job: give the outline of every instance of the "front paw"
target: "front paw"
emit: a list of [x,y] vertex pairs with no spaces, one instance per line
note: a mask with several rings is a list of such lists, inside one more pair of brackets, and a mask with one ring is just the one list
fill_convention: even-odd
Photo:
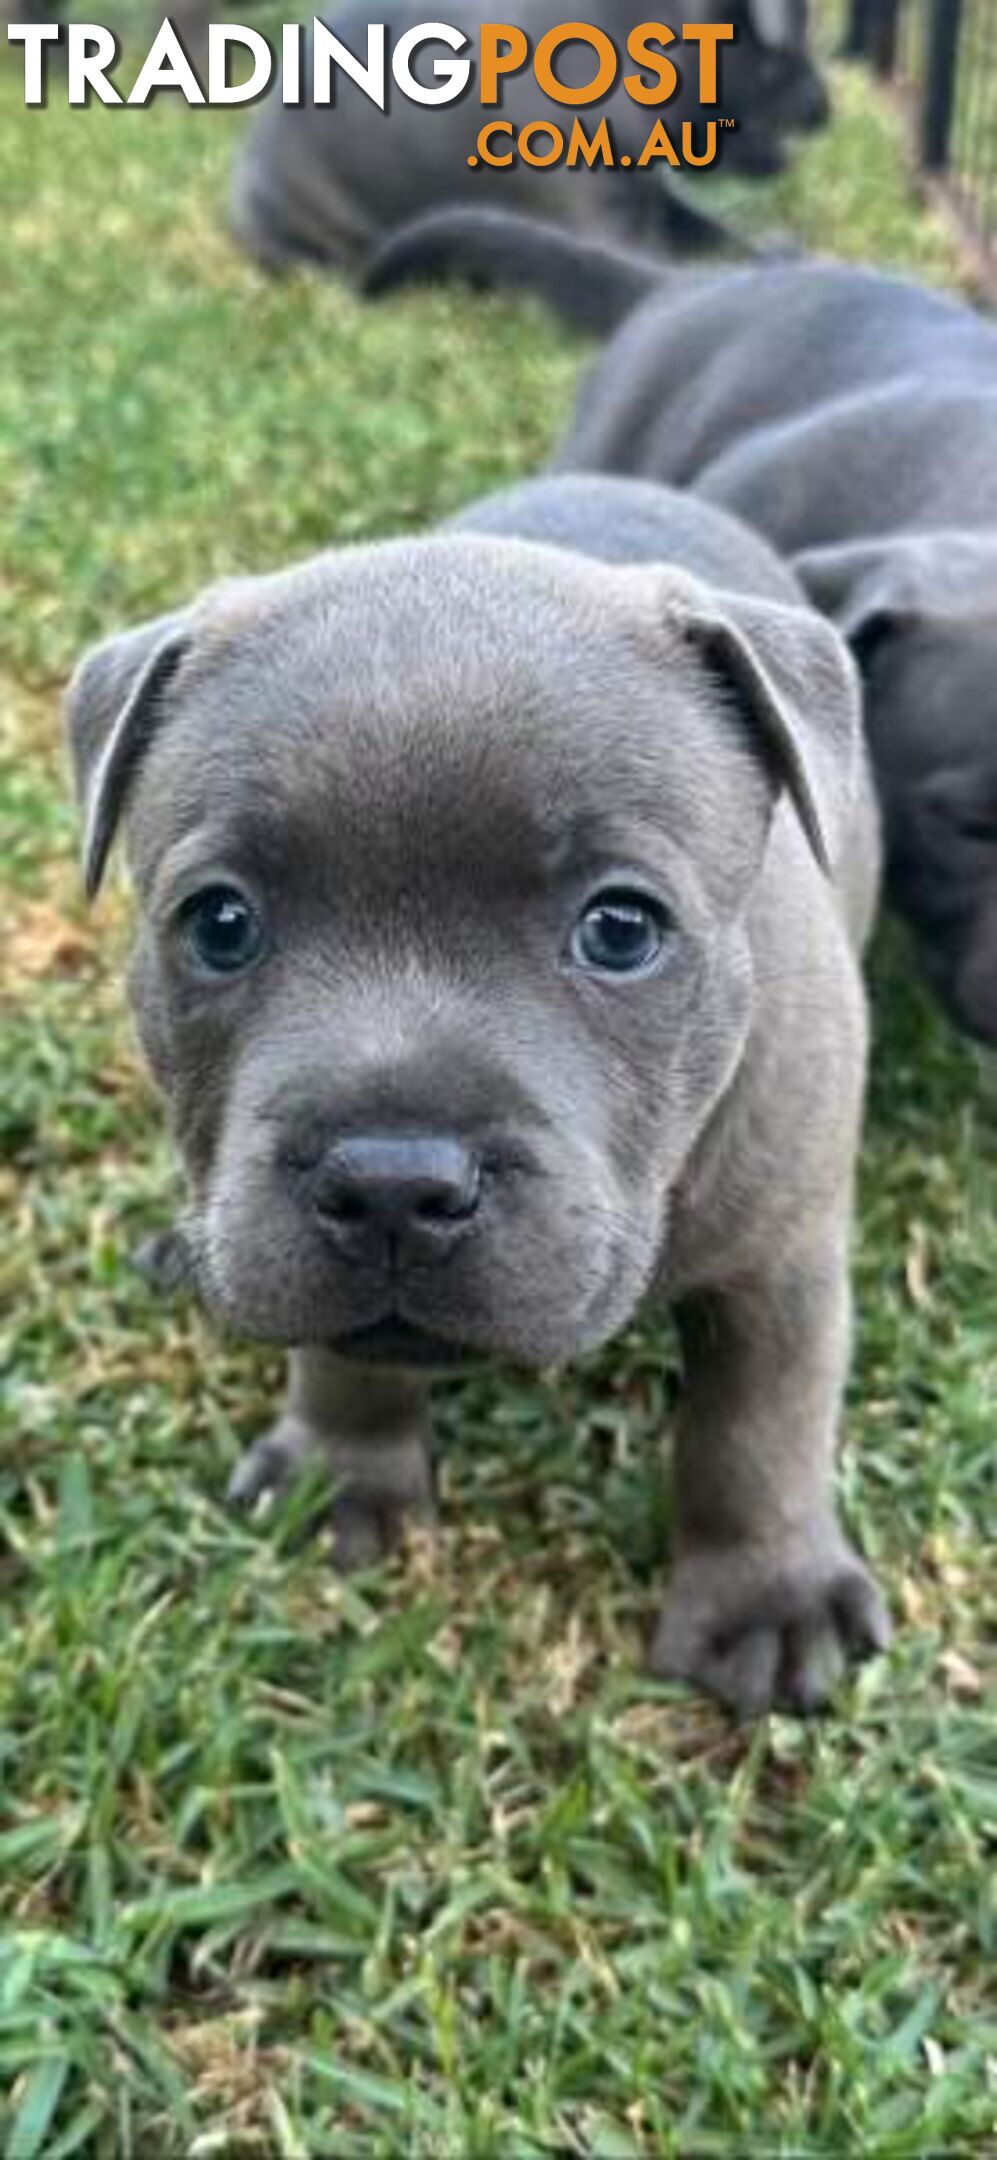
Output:
[[743,1719],[775,1708],[807,1715],[825,1705],[849,1664],[887,1647],[891,1631],[888,1613],[876,1584],[843,1537],[837,1534],[819,1549],[781,1555],[750,1550],[689,1552],[679,1560],[652,1648],[650,1669],[659,1676],[681,1678],[698,1685]]
[[332,1562],[338,1573],[347,1574],[376,1566],[391,1556],[402,1543],[407,1527],[415,1523],[431,1525],[435,1518],[428,1506],[417,1510],[369,1493],[343,1491],[334,1501],[329,1517]]
[[286,1491],[316,1451],[315,1438],[308,1426],[294,1416],[284,1416],[252,1444],[229,1478],[226,1496],[229,1505],[241,1508],[252,1508],[265,1496]]
[[233,1473],[226,1492],[229,1505],[250,1509],[265,1497],[286,1492],[310,1461],[324,1461],[339,1488],[329,1510],[332,1560],[343,1574],[380,1563],[400,1545],[408,1522],[432,1523],[435,1518],[435,1498],[431,1463],[421,1434],[387,1443],[336,1443],[326,1434],[318,1434],[307,1422],[289,1412],[251,1446]]

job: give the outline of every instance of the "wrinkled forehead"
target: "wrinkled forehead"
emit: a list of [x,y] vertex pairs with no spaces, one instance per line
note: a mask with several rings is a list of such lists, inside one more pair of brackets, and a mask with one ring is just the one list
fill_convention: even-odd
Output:
[[203,834],[220,855],[281,863],[285,876],[334,861],[369,881],[539,874],[558,868],[573,850],[625,856],[629,839],[692,855],[737,788],[740,761],[733,727],[729,754],[717,755],[714,698],[704,675],[678,638],[652,651],[648,622],[610,586],[616,574],[597,565],[540,562],[523,550],[463,543],[370,551],[327,578],[265,594],[262,606],[237,606],[208,626],[178,681],[175,707],[154,740],[135,803],[139,854],[156,854]]

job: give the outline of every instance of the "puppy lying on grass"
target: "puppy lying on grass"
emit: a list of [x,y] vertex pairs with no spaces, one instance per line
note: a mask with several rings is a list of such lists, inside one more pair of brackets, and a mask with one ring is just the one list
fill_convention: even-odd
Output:
[[[639,164],[659,110],[633,100],[624,89],[627,40],[636,18],[616,0],[602,0],[583,20],[616,42],[622,64],[606,98],[576,108],[590,136],[608,119],[616,163],[566,161],[540,169],[519,155],[520,130],[538,122],[570,131],[576,110],[545,93],[528,65],[502,71],[500,107],[478,104],[479,79],[455,102],[422,104],[394,91],[383,113],[344,74],[337,80],[334,105],[316,103],[310,94],[311,62],[305,59],[301,96],[287,103],[277,88],[265,99],[246,137],[233,173],[230,225],[237,242],[264,267],[277,272],[303,260],[358,275],[372,250],[414,214],[450,203],[491,201],[562,222],[568,228],[660,244],[668,253],[747,245],[689,194],[670,186],[664,163]],[[723,114],[736,123],[722,138],[722,170],[765,176],[786,164],[786,135],[825,124],[829,109],[826,89],[810,51],[805,0],[699,0],[670,13],[679,83],[659,111],[667,132],[681,146],[683,122],[696,127],[696,154],[703,155],[706,122]],[[701,101],[696,45],[681,43],[685,23],[733,26],[734,36],[720,46],[719,104]],[[326,25],[360,58],[367,53],[369,11],[360,0],[346,0]],[[564,88],[583,88],[593,81],[593,50],[566,40],[557,49],[556,73]],[[542,0],[529,0],[515,19],[534,47],[563,20]],[[477,47],[482,25],[492,20],[484,0],[463,0],[445,17]],[[431,40],[413,54],[412,69],[425,90],[439,89],[436,65],[451,61],[449,49]],[[490,120],[509,130],[491,142],[491,152],[508,160],[500,170],[478,154],[477,133]],[[393,36],[415,31],[427,18],[412,0],[391,15]]]
[[483,503],[428,537],[331,552],[277,575],[222,584],[187,609],[110,640],[84,659],[68,695],[68,726],[85,820],[85,880],[94,893],[121,823],[142,913],[130,984],[145,1053],[168,1102],[190,1187],[184,1235],[203,1302],[229,1328],[291,1349],[287,1408],[235,1475],[234,1496],[250,1500],[320,1449],[338,1483],[334,1534],[343,1563],[374,1560],[431,1500],[426,1404],[431,1371],[486,1357],[546,1367],[604,1344],[646,1300],[673,1305],[686,1378],[677,1447],[677,1559],[652,1654],[656,1670],[694,1679],[741,1713],[821,1704],[847,1660],[887,1640],[883,1603],[836,1521],[832,1464],[849,1340],[848,1248],[866,1043],[857,951],[872,911],[877,839],[847,650],[761,543],[723,513],[644,483],[567,477],[527,484]]

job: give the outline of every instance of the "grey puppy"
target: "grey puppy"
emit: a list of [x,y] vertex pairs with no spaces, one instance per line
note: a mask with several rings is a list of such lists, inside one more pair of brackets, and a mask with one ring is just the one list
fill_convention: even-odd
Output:
[[986,1042],[997,1042],[997,328],[968,307],[899,278],[840,264],[798,261],[661,279],[660,265],[501,217],[489,220],[428,220],[374,267],[380,290],[411,276],[454,270],[536,287],[585,327],[606,328],[644,298],[617,332],[583,392],[577,418],[555,461],[561,467],[638,473],[687,486],[747,518],[790,558],[816,603],[833,615],[861,664],[873,761],[884,807],[889,894],[914,931],[926,976],[958,1025]]
[[130,983],[146,1057],[168,1101],[190,1188],[184,1231],[204,1303],[228,1327],[292,1350],[286,1411],[236,1473],[234,1496],[250,1500],[320,1450],[340,1484],[334,1535],[344,1564],[377,1557],[397,1536],[404,1514],[429,1510],[428,1373],[473,1356],[546,1367],[602,1345],[649,1299],[674,1305],[686,1366],[677,1462],[677,1560],[653,1655],[657,1670],[693,1678],[740,1712],[821,1703],[846,1661],[887,1639],[883,1602],[835,1519],[832,1461],[849,1341],[848,1245],[865,1050],[864,1001],[855,954],[871,910],[877,854],[853,671],[845,648],[761,544],[719,512],[639,483],[568,478],[517,487],[427,537],[328,553],[282,574],[216,586],[190,608],[111,640],[84,659],[68,695],[68,726],[84,815],[86,884],[94,892],[121,821],[142,914]]
[[[231,213],[232,232],[249,253],[271,270],[305,259],[353,272],[396,225],[433,205],[465,198],[536,211],[574,228],[623,234],[680,248],[726,245],[735,239],[725,226],[661,180],[661,168],[615,170],[557,167],[541,170],[520,162],[499,172],[466,163],[480,125],[491,116],[520,125],[547,118],[562,126],[572,111],[543,96],[529,71],[505,78],[501,111],[492,115],[468,98],[430,109],[397,95],[383,115],[345,78],[333,106],[283,105],[278,89],[267,99],[234,170]],[[713,5],[672,9],[669,20],[677,30],[684,21],[736,22],[737,41],[721,53],[722,112],[737,116],[739,129],[723,139],[724,169],[777,170],[787,129],[819,125],[827,116],[827,95],[807,50],[804,0],[715,0]],[[603,111],[610,117],[618,152],[639,156],[656,114],[626,97],[619,82],[603,107],[582,108],[596,124]],[[694,47],[678,57],[683,84],[665,110],[669,129],[700,114]],[[642,18],[613,0],[602,0],[584,19],[607,32],[622,51],[629,29]],[[354,1],[327,24],[353,51],[365,56],[369,15]],[[562,19],[544,0],[530,0],[515,19],[534,41]],[[556,67],[565,84],[583,84],[593,76],[592,53],[564,47]],[[483,0],[465,0],[444,18],[473,37],[490,14]],[[426,19],[414,0],[391,20],[394,36]],[[414,63],[419,80],[432,85],[432,49]]]

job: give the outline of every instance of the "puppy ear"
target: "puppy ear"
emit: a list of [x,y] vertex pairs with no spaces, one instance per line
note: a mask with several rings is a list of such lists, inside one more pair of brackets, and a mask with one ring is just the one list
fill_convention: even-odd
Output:
[[83,818],[83,872],[87,897],[93,899],[99,888],[130,783],[160,718],[165,692],[190,644],[190,618],[182,613],[163,617],[101,643],[85,655],[72,678],[64,703],[64,723],[72,761],[77,798]]
[[813,853],[823,870],[831,876],[846,840],[862,757],[861,702],[857,673],[846,646],[834,627],[806,606],[773,602],[753,595],[715,591],[692,579],[682,581],[687,590],[673,605],[684,636],[694,644],[705,666],[735,694],[740,709],[749,716],[757,745],[777,783],[788,790]]
[[997,544],[991,537],[960,531],[941,531],[926,535],[913,534],[823,546],[801,551],[792,564],[816,605],[833,618],[844,636],[857,647],[880,629],[965,620],[992,614],[997,575]]
[[792,8],[788,0],[747,0],[746,12],[755,37],[762,46],[780,51],[790,50],[794,44]]

